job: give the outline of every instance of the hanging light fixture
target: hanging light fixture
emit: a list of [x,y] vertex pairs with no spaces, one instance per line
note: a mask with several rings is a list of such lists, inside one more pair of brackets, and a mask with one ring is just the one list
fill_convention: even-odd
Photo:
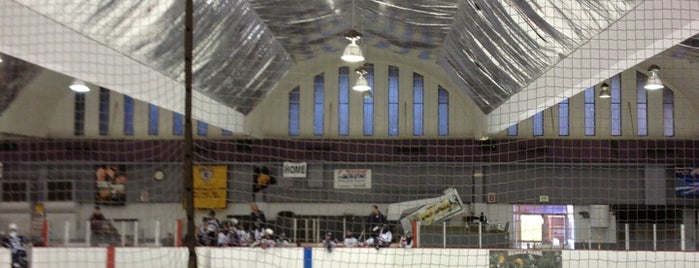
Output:
[[357,68],[355,71],[359,76],[354,86],[353,85],[353,90],[361,92],[363,92],[371,90],[371,88],[366,77],[367,72],[366,68],[362,66],[362,67]]
[[[352,63],[361,62],[365,59],[362,52],[360,47],[356,43],[362,36],[362,34],[355,30],[351,29],[343,36],[347,39],[350,40],[350,44],[347,45],[343,52],[341,59],[344,61]],[[352,5],[352,27],[354,27],[355,21],[354,23],[355,1],[353,0]]]
[[656,90],[664,88],[664,86],[658,74],[660,67],[654,64],[647,69],[650,73],[650,77],[648,78],[644,87],[644,89],[649,90]]
[[606,99],[611,97],[611,94],[609,85],[606,82],[601,85],[601,89],[600,93],[599,98]]
[[89,92],[90,90],[90,88],[81,80],[75,79],[69,86],[69,88],[75,92],[82,93]]

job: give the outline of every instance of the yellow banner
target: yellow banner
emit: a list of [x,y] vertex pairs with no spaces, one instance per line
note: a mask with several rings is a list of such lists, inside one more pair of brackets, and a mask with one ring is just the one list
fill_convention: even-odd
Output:
[[226,208],[227,204],[226,200],[227,188],[227,166],[193,166],[194,206],[195,209],[211,209]]

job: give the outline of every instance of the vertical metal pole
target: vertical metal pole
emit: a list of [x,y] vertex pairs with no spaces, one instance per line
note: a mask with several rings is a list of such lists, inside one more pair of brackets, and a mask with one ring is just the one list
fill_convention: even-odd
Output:
[[478,238],[479,248],[482,248],[482,224],[479,220],[478,227]]
[[311,239],[309,233],[309,219],[307,218],[305,219],[304,220],[304,236],[305,242],[309,242]]
[[653,224],[653,250],[656,251],[657,249],[657,233],[656,224]]
[[138,246],[139,244],[139,222],[137,221],[134,222],[134,227],[133,242],[133,246]]
[[156,247],[157,246],[161,246],[160,243],[160,221],[158,220],[156,220],[155,223],[154,238]]
[[630,242],[629,227],[629,223],[625,224],[625,248],[627,251],[630,250]]
[[681,233],[681,250],[684,251],[686,250],[685,237],[685,225],[683,224],[680,225]]
[[446,248],[447,238],[446,236],[447,234],[446,222],[443,222],[442,227],[443,231],[442,229],[443,239],[443,248]]
[[188,268],[196,268],[197,264],[196,251],[195,253],[196,241],[194,235],[195,226],[194,211],[193,166],[193,161],[192,106],[192,84],[193,80],[192,71],[193,51],[194,47],[193,42],[193,0],[185,0],[185,16],[184,20],[185,24],[184,42],[185,88],[184,109],[184,116],[183,167],[183,191],[184,204],[186,211],[187,225],[186,230],[185,243],[188,249],[189,257]]
[[85,236],[86,238],[86,242],[85,242],[87,247],[91,246],[91,226],[90,221],[87,221],[86,224],[86,229],[85,227],[86,232]]
[[293,218],[292,221],[292,238],[294,243],[298,243],[297,230],[298,232],[298,220],[297,218]]
[[70,223],[69,221],[65,221],[64,230],[64,246],[67,246],[70,242]]
[[126,221],[121,221],[121,246],[123,247],[125,246],[126,238]]
[[342,235],[343,239],[345,237],[345,233],[347,229],[346,222],[346,218],[343,217],[342,228],[342,233],[343,231]]

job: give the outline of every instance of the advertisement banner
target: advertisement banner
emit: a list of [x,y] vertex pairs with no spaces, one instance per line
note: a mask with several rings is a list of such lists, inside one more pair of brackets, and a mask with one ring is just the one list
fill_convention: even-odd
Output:
[[562,251],[545,251],[523,250],[490,250],[490,267],[497,268],[524,267],[558,268],[563,267],[562,262]]
[[371,189],[371,169],[335,169],[334,172],[334,189]]
[[307,163],[305,162],[284,162],[283,165],[283,177],[288,178],[306,178]]
[[675,176],[676,182],[675,189],[677,197],[694,197],[699,196],[699,168],[689,167],[676,167],[675,170]]
[[227,166],[193,166],[194,208],[199,209],[213,209],[226,208],[227,204],[226,200],[227,186]]

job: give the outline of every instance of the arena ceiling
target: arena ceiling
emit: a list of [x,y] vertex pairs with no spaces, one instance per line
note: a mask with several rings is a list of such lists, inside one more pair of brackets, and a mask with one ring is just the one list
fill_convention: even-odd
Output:
[[[195,110],[194,117],[241,134],[245,132],[244,119],[296,64],[329,55],[340,55],[347,43],[342,34],[353,28],[364,34],[360,45],[431,64],[445,72],[459,90],[476,104],[483,115],[473,121],[484,122],[476,136],[497,132],[584,90],[626,69],[635,68],[642,72],[651,64],[662,64],[664,75],[675,66],[682,69],[664,79],[689,97],[699,97],[699,91],[682,77],[699,70],[694,63],[699,52],[691,38],[699,32],[699,4],[686,0],[608,1],[590,0],[563,1],[557,0],[412,0],[297,0],[195,0],[194,102],[216,104],[216,113]],[[0,109],[37,73],[35,65],[75,77],[177,112],[183,112],[183,103],[175,100],[183,95],[183,67],[184,1],[168,0],[133,1],[55,0],[50,2],[35,0],[13,0],[1,2],[0,52],[20,60],[11,63],[17,77],[7,78]]]

